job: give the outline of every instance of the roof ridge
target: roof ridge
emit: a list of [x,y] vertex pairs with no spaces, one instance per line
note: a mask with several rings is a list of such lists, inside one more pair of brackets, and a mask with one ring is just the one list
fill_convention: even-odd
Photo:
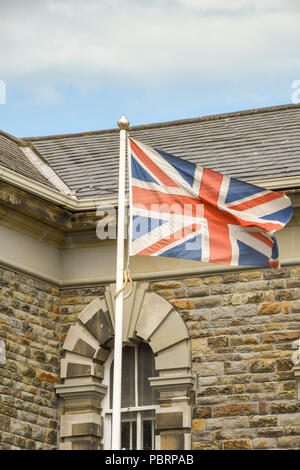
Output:
[[18,144],[18,145],[20,144],[20,140],[23,140],[21,139],[20,139],[0,129],[0,135],[1,135],[6,138]]
[[[300,108],[300,103],[294,104],[290,104],[273,106],[235,111],[227,113],[222,113],[192,118],[146,124],[133,126],[128,129],[131,131],[155,128],[169,127],[206,121],[216,120],[248,115],[259,114],[283,110],[294,109]],[[110,129],[98,130],[75,133],[67,134],[56,134],[47,136],[29,137],[25,137],[21,139],[17,139],[18,143],[22,145],[28,145],[28,142],[34,141],[62,139],[77,137],[84,137],[86,136],[119,132],[119,128],[112,128]],[[4,133],[8,136],[13,137],[8,134]]]

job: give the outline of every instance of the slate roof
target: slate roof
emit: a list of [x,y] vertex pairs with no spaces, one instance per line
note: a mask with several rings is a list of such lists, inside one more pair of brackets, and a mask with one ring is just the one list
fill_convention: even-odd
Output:
[[[131,127],[130,132],[131,136],[145,143],[220,172],[247,181],[300,176],[300,105],[286,105],[197,118]],[[78,198],[116,196],[118,179],[119,129],[115,129],[74,134],[40,137],[24,138],[23,143],[31,143],[58,175],[76,194]],[[24,173],[20,160],[16,171]],[[33,180],[38,177],[32,174]]]
[[0,136],[0,165],[13,171],[45,185],[53,189],[54,187],[51,182],[46,179],[39,171],[28,159],[20,147],[20,142],[12,136],[1,131]]
[[[145,143],[228,175],[247,181],[289,176],[300,175],[300,105],[287,105],[277,107],[246,111],[164,123],[133,127],[130,131],[131,136]],[[30,139],[53,168],[72,190],[78,191],[77,196],[82,198],[117,194],[119,139],[118,129],[104,131]],[[103,191],[86,188],[88,184],[93,184]]]

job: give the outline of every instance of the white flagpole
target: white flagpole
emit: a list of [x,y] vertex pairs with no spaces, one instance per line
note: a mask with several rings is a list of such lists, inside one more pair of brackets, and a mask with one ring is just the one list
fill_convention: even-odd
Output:
[[121,396],[122,374],[122,341],[123,319],[123,291],[119,292],[123,285],[124,255],[125,223],[125,180],[126,158],[126,150],[127,130],[130,124],[124,114],[118,122],[120,130],[120,147],[119,170],[119,183],[118,206],[118,222],[117,245],[116,289],[119,293],[116,299],[115,306],[115,329],[114,352],[114,365],[113,388],[113,405],[112,428],[112,450],[121,450]]

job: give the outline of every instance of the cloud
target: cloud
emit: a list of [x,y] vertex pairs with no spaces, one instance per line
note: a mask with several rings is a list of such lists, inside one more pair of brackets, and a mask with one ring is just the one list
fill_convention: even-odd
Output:
[[51,84],[45,83],[44,83],[37,89],[33,98],[33,100],[34,104],[41,105],[54,105],[62,103],[64,99],[63,95],[56,90],[55,89]]
[[[30,82],[69,84],[84,91],[108,82],[120,86],[124,83],[136,86],[156,86],[179,83],[183,80],[188,83],[216,83],[249,79],[260,74],[279,74],[283,71],[294,73],[299,69],[299,2],[293,0],[182,0],[87,0],[83,2],[78,0],[17,0],[13,1],[1,0],[2,15],[0,29],[0,43],[2,47],[1,72],[5,80],[18,80],[29,86]],[[50,102],[55,93],[55,88],[48,92]]]

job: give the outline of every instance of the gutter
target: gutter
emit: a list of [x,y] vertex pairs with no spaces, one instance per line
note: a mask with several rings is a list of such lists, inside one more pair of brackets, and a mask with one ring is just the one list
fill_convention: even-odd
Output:
[[[118,198],[115,196],[92,199],[78,199],[74,196],[70,196],[48,187],[38,182],[17,173],[0,165],[0,179],[6,182],[47,200],[51,202],[59,205],[67,209],[75,211],[86,211],[93,210],[98,208],[117,207],[118,203]],[[300,176],[291,176],[293,177],[280,178],[276,178],[265,180],[259,180],[249,181],[250,184],[254,184],[271,190],[274,189],[280,189],[297,188],[296,192],[300,191]]]
[[0,179],[6,182],[22,189],[49,201],[64,207],[65,208],[76,211],[84,211],[93,210],[100,206],[104,208],[117,205],[118,200],[115,196],[106,198],[96,199],[85,199],[79,200],[48,187],[36,181],[30,179],[0,165]]

